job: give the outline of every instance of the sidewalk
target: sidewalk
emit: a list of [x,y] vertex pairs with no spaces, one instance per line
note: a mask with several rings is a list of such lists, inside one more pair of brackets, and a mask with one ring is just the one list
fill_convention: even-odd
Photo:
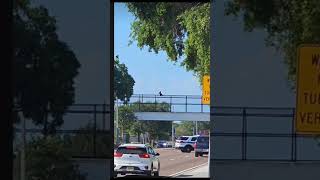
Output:
[[209,178],[209,168],[208,164],[203,166],[202,166],[198,168],[184,173],[177,176],[174,177],[176,178],[196,178],[194,177],[203,178]]

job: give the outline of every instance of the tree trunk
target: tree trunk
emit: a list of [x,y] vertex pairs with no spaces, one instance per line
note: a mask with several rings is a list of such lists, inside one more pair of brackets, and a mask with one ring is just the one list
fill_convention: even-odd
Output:
[[124,129],[122,127],[122,131],[121,134],[122,138],[120,139],[122,139],[122,143],[124,143]]
[[137,133],[138,137],[138,142],[140,143],[141,142],[140,139],[140,132]]
[[46,112],[44,114],[43,120],[44,118],[44,126],[43,130],[43,134],[46,138],[48,135],[48,124],[47,120],[48,120],[47,116],[48,116]]

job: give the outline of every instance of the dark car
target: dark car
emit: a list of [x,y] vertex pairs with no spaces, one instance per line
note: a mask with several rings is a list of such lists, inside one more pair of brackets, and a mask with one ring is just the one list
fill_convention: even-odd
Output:
[[199,136],[196,141],[194,149],[195,153],[195,157],[202,156],[204,155],[202,154],[208,154],[209,152],[209,142],[210,144],[209,136]]
[[161,140],[157,142],[156,147],[159,148],[164,148],[168,147],[168,142],[164,140]]

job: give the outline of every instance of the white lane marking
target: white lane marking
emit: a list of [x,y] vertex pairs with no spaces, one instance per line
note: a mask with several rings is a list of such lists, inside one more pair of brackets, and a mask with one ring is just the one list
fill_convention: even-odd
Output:
[[171,159],[169,160],[173,160],[175,159]]
[[185,172],[195,169],[208,164],[208,162],[205,162],[207,163],[201,164],[200,165],[187,169],[183,170],[173,174],[169,175],[169,177],[175,177],[180,175],[184,173]]

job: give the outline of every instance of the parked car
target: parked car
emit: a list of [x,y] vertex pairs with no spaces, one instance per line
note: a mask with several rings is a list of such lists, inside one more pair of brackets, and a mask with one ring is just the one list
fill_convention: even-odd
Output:
[[156,147],[159,148],[165,148],[169,147],[169,143],[167,141],[163,140],[160,140],[156,143]]
[[200,135],[197,135],[193,136],[182,136],[177,139],[175,143],[175,147],[176,149],[180,149],[182,151],[180,152],[185,152],[189,153],[194,150],[194,145],[197,139],[197,137]]
[[118,174],[124,175],[127,174],[144,174],[149,176],[153,175],[155,176],[159,176],[160,168],[160,163],[159,156],[160,154],[155,152],[152,148],[152,147],[146,144],[122,144],[124,145],[120,145],[114,153],[114,177],[117,177]]
[[202,156],[204,155],[202,154],[208,154],[209,152],[209,142],[210,144],[209,136],[198,136],[196,142],[194,146],[195,156],[195,157]]

